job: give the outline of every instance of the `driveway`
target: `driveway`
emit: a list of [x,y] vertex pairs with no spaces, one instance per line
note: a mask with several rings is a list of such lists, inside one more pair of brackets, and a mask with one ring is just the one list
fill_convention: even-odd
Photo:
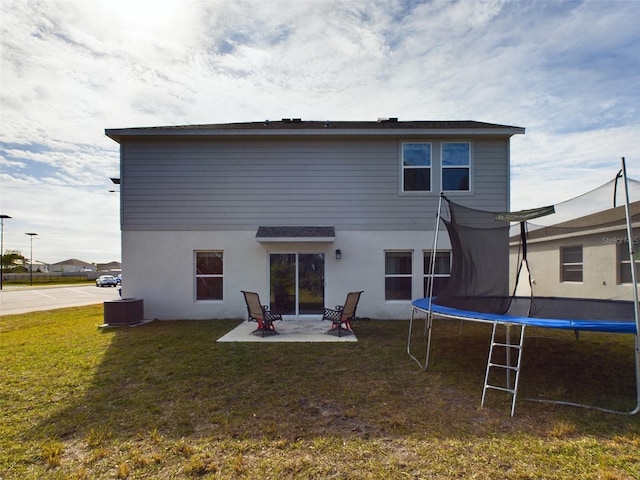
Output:
[[119,299],[118,288],[77,285],[66,285],[68,286],[44,287],[22,287],[4,286],[0,294],[0,316],[5,315],[25,313],[35,311],[45,310],[102,303],[106,301]]

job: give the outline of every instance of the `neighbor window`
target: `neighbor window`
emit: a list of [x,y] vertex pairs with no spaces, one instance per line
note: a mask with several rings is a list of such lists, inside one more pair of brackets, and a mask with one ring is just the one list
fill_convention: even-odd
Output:
[[452,143],[442,143],[442,191],[470,191],[470,174],[471,160],[470,143],[464,142]]
[[432,164],[431,153],[431,143],[402,143],[402,192],[427,192],[431,191],[431,168]]
[[385,300],[411,300],[412,296],[412,252],[385,252]]
[[[626,241],[617,245],[618,253],[619,284],[632,283],[631,261],[630,260],[629,247]],[[635,250],[638,247],[634,247],[635,260],[636,278],[640,279],[640,259],[638,258],[638,254]]]
[[[432,252],[425,252],[423,260],[424,283],[424,296],[428,297],[431,292],[434,296],[438,296],[447,285],[451,272],[451,252],[447,251],[439,251],[435,253],[435,260],[433,276],[430,275]],[[433,290],[430,292],[429,284],[430,280],[433,280]]]
[[199,251],[195,253],[196,296],[196,300],[223,300],[223,253],[218,251]]
[[582,246],[570,246],[560,248],[561,258],[561,282],[583,282],[583,251]]

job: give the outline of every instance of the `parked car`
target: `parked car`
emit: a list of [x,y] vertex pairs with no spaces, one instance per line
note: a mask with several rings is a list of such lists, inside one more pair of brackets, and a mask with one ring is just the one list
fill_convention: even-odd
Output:
[[120,274],[115,277],[115,278],[118,285],[120,285],[122,282],[122,275]]
[[117,282],[115,277],[111,275],[102,275],[96,279],[96,286],[98,287],[111,286],[115,287],[117,286]]

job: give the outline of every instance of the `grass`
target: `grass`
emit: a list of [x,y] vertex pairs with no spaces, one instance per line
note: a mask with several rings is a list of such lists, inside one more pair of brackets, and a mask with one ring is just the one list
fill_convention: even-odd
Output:
[[[456,336],[457,325],[439,325],[433,351],[429,372],[422,371],[406,353],[407,321],[356,321],[358,343],[272,344],[215,343],[216,339],[234,327],[238,320],[156,322],[137,328],[97,330],[102,321],[102,305],[0,317],[0,473],[1,479],[203,479],[260,478],[385,479],[389,478],[640,479],[640,416],[617,415],[570,407],[519,401],[515,418],[509,418],[509,399],[500,392],[491,393],[486,408],[479,408],[490,331],[483,325],[467,325],[463,336]],[[632,336],[583,334],[578,342],[568,332],[530,331],[547,337],[526,338],[520,397],[544,395],[631,409],[635,404]]]

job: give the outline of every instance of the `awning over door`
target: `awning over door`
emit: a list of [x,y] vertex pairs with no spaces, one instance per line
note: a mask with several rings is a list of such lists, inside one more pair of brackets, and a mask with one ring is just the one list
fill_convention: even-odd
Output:
[[333,226],[260,226],[256,234],[256,240],[260,243],[291,242],[316,242],[331,243],[335,241],[335,230]]

